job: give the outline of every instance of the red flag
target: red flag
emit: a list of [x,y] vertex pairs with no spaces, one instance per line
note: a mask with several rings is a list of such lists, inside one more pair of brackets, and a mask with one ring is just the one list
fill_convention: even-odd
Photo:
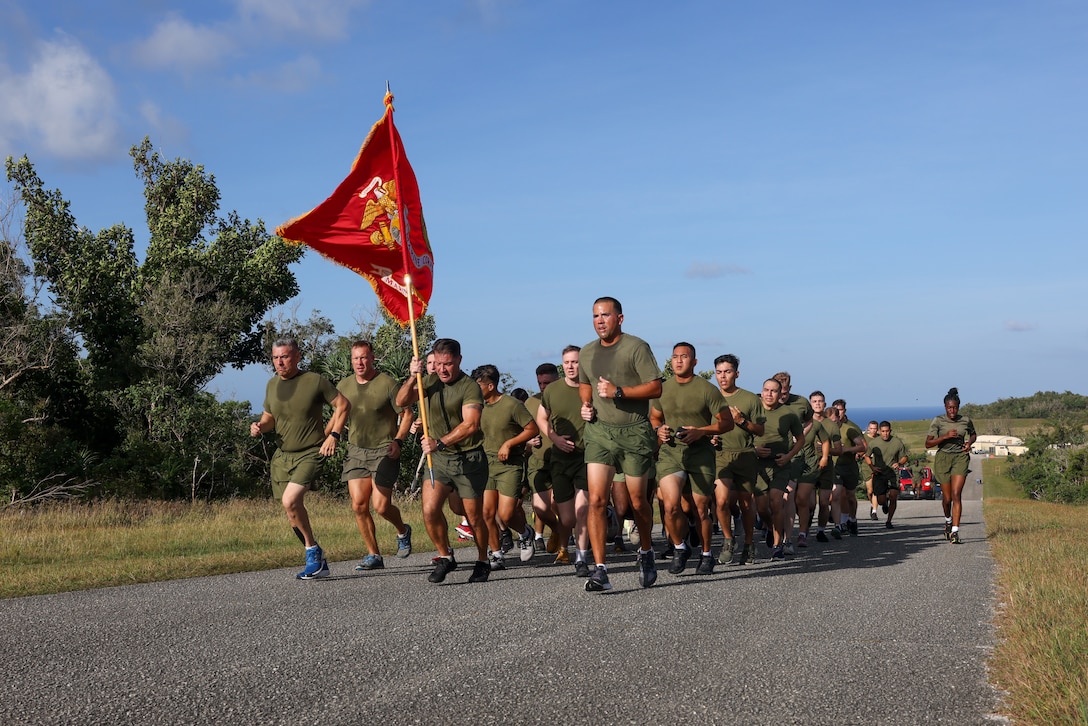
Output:
[[350,173],[329,198],[309,212],[278,227],[275,233],[288,241],[307,244],[329,259],[362,275],[371,283],[383,308],[403,326],[410,321],[405,275],[410,275],[414,316],[419,318],[425,311],[432,292],[433,259],[422,213],[416,177],[405,155],[399,134],[393,123],[392,94],[387,92],[384,100],[386,111],[382,118],[374,125],[356,157]]

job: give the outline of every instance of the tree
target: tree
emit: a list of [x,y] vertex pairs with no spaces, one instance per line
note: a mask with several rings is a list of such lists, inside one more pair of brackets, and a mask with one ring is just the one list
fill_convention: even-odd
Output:
[[230,416],[241,437],[243,416],[229,406],[211,406],[201,394],[202,387],[228,364],[240,367],[262,359],[262,319],[269,309],[294,297],[299,288],[289,266],[300,259],[304,250],[268,233],[262,221],[251,222],[234,212],[218,217],[220,196],[213,176],[188,160],[164,161],[146,138],[130,151],[137,176],[143,183],[149,240],[144,262],[137,261],[132,230],[119,224],[94,233],[77,223],[59,190],[47,191],[28,158],[6,160],[7,176],[25,207],[24,235],[34,277],[47,285],[55,305],[47,318],[64,322],[68,340],[82,342],[81,381],[96,430],[106,433],[95,442],[102,454],[128,456],[154,465],[179,457],[186,461],[184,483],[200,475],[189,471],[194,460],[210,461],[216,457],[196,453],[194,442],[202,440],[201,426],[220,431]]

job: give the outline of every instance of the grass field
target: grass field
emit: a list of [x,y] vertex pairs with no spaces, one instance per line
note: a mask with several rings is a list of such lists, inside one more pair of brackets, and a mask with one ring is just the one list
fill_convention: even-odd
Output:
[[[235,572],[302,566],[302,553],[277,502],[245,500],[211,504],[103,502],[91,504],[58,504],[31,509],[0,510],[0,597],[5,598]],[[983,461],[984,507],[988,538],[997,567],[997,642],[990,664],[991,681],[1004,692],[1004,711],[1019,724],[1088,724],[1088,528],[1088,508],[1029,501],[1005,473],[1003,458]],[[362,545],[348,501],[314,493],[306,498],[320,541],[332,560],[361,559]],[[914,452],[921,452],[928,422],[907,422],[895,427]],[[418,501],[402,507],[407,522],[413,525],[417,550],[432,549],[420,520]],[[395,532],[379,517],[376,522],[383,553],[392,554]]]

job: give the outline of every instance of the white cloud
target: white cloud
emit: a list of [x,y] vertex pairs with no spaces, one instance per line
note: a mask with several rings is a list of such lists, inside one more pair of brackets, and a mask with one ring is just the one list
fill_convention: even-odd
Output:
[[718,278],[728,275],[736,275],[749,274],[750,271],[746,268],[735,264],[723,264],[712,262],[693,262],[684,273],[685,278],[708,279]]
[[367,0],[237,0],[238,15],[243,22],[264,33],[300,35],[310,38],[337,39],[346,37],[350,29],[350,16],[356,8],[366,4]]
[[1007,320],[1004,324],[1004,330],[1011,332],[1026,332],[1033,331],[1037,328],[1035,324],[1016,320]]
[[159,143],[177,144],[186,140],[189,134],[187,126],[180,120],[164,113],[158,105],[152,101],[146,100],[139,105],[139,114],[151,129],[153,138]]
[[294,60],[284,63],[275,68],[253,72],[246,76],[236,78],[238,82],[246,86],[254,86],[282,93],[299,92],[307,90],[317,83],[321,76],[321,65],[316,59],[310,56],[302,56]]
[[234,43],[230,32],[208,26],[195,25],[177,15],[172,15],[157,25],[150,36],[136,45],[136,55],[139,60],[151,66],[177,70],[189,70],[215,66],[223,57],[234,51]]
[[6,148],[17,143],[32,143],[61,158],[79,160],[103,158],[118,149],[119,129],[115,86],[109,74],[87,51],[66,36],[54,42],[44,41],[38,44],[35,55],[26,73],[22,75],[0,66],[0,141]]

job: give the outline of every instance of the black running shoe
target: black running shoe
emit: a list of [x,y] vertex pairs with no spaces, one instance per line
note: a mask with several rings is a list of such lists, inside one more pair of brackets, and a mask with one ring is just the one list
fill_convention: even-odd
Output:
[[588,578],[590,575],[588,564],[583,560],[574,562],[574,569],[576,577],[583,578]]
[[700,558],[699,563],[696,569],[696,574],[703,575],[708,575],[713,574],[714,568],[716,564],[714,558],[710,555],[701,555]]
[[[649,588],[656,582],[657,576],[654,553],[650,550],[644,553],[640,551],[638,555],[639,573],[639,583],[642,588]],[[681,553],[677,551],[678,558]],[[685,548],[684,553],[688,552]]]
[[819,542],[825,543],[829,541],[829,538],[823,530],[818,530],[816,537],[816,541]]
[[950,540],[952,532],[952,525],[950,521],[946,521],[944,528],[944,535],[946,540]]
[[509,529],[500,530],[500,549],[503,554],[507,553],[513,550],[514,546],[512,536],[512,534]]
[[487,582],[491,571],[491,567],[489,563],[478,560],[474,562],[473,571],[468,580],[469,583]]
[[457,568],[456,562],[451,558],[441,557],[435,565],[434,571],[428,576],[428,580],[433,583],[439,583],[443,582],[448,574]]
[[678,548],[668,569],[669,573],[676,575],[681,573],[685,570],[687,562],[691,553],[690,547]]
[[894,526],[891,521],[887,521],[885,524],[886,529],[894,529]]
[[951,532],[949,538],[949,542],[953,544],[963,544],[958,531],[955,532]]
[[612,589],[612,585],[609,581],[607,571],[601,567],[597,567],[587,580],[585,584],[585,590],[588,592],[594,592],[607,591]]

